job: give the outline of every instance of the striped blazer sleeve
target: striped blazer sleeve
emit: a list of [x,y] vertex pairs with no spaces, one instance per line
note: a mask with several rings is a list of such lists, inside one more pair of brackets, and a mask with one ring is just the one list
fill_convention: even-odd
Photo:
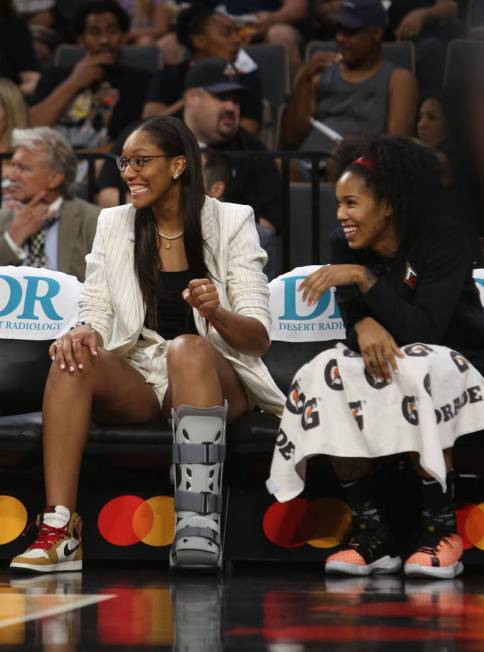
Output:
[[111,336],[114,313],[107,279],[106,258],[106,231],[107,223],[105,211],[102,211],[99,216],[97,228],[91,253],[86,256],[86,278],[79,299],[79,320],[87,322],[101,335],[104,346],[108,343]]
[[[225,215],[222,221],[228,223],[232,221],[234,225],[229,235],[227,250],[227,295],[233,310],[237,314],[258,319],[264,325],[269,335],[271,328],[271,316],[269,308],[269,290],[266,276],[262,271],[267,261],[267,253],[260,247],[258,234],[255,226],[254,213],[250,206],[239,206],[236,221],[231,214]],[[233,206],[226,205],[228,214]]]

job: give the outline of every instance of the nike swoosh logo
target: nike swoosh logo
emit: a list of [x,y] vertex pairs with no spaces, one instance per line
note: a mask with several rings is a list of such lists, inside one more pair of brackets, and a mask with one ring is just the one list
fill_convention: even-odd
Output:
[[67,557],[73,554],[80,546],[80,541],[73,549],[69,549],[69,545],[70,544],[66,543],[63,551],[64,556]]

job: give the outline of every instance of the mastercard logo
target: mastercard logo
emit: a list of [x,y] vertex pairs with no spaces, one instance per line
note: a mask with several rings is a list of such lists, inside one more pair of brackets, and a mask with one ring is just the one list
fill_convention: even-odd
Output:
[[[306,544],[318,548],[331,548],[341,543],[351,525],[351,509],[344,501],[333,498],[322,498],[311,501],[299,497],[287,502],[270,504],[263,517],[263,531],[267,539],[277,546],[287,548],[298,548]],[[103,506],[98,515],[98,528],[101,535],[110,544],[118,546],[128,546],[140,543],[156,547],[172,545],[175,529],[175,515],[173,498],[168,496],[156,496],[146,499],[133,495],[123,495],[112,499]],[[456,510],[457,530],[464,542],[464,549],[477,548],[484,551],[484,502],[479,504],[467,504]],[[0,495],[0,545],[8,544],[19,537],[27,526],[28,512],[23,503],[14,496]]]
[[456,510],[457,530],[458,534],[462,537],[464,544],[464,549],[469,549],[473,547],[484,550],[484,503],[478,504],[468,504]]
[[98,529],[103,538],[110,543],[117,546],[128,546],[137,544],[141,542],[147,545],[159,547],[170,545],[173,541],[175,529],[175,515],[173,498],[166,496],[156,496],[146,500],[135,495],[123,495],[110,500],[101,510],[98,517]]
[[[351,526],[351,509],[344,501],[333,498],[324,498],[311,501],[300,498],[296,498],[285,503],[273,503],[265,513],[263,521],[263,531],[268,540],[279,547],[290,548],[299,548],[306,544],[318,548],[331,548],[340,544]],[[456,510],[457,530],[464,543],[464,550],[474,547],[484,551],[484,503],[466,505]]]
[[27,524],[27,520],[28,516],[27,511],[23,503],[16,498],[8,495],[0,495],[0,545],[6,544],[16,539],[24,530]]
[[300,498],[296,498],[284,503],[274,503],[266,510],[263,520],[263,531],[268,540],[279,547],[290,548],[298,548],[306,544],[318,548],[331,548],[339,544],[344,538],[351,525],[351,509],[344,501],[333,498],[323,498],[312,501]]

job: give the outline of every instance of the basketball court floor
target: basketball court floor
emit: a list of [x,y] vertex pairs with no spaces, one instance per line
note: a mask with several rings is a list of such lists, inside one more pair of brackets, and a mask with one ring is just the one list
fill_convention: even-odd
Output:
[[380,650],[387,652],[484,651],[484,573],[482,569],[467,569],[462,578],[446,581],[405,581],[400,575],[363,578],[323,577],[320,566],[287,567],[281,564],[267,566],[237,565],[218,578],[208,575],[171,575],[164,565],[86,565],[85,572],[37,576],[13,576],[4,565],[0,570],[0,650],[40,650],[44,652],[163,650],[182,652],[254,651],[277,652]]

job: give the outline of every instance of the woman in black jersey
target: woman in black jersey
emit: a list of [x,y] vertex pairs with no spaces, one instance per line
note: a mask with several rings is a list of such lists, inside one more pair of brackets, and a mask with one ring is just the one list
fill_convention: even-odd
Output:
[[283,398],[260,358],[269,345],[270,319],[267,280],[262,271],[267,257],[259,245],[251,207],[221,203],[204,195],[199,147],[189,129],[178,118],[151,118],[130,134],[116,163],[130,192],[131,203],[101,212],[92,252],[87,257],[86,281],[79,302],[79,322],[71,331],[51,345],[50,352],[53,361],[45,389],[43,412],[44,456],[47,506],[39,519],[39,533],[33,545],[12,561],[11,567],[38,571],[81,570],[80,519],[75,512],[80,462],[92,413],[95,419],[117,423],[160,421],[172,416],[174,444],[176,531],[170,561],[176,567],[219,567],[222,560],[220,530],[222,466],[225,453],[225,422],[234,420],[256,404],[275,413],[282,412]]
[[295,375],[280,427],[293,449],[294,477],[281,471],[281,456],[275,451],[271,479],[275,495],[282,500],[290,499],[302,489],[301,477],[305,459],[317,453],[329,454],[353,512],[353,526],[346,543],[326,560],[326,571],[358,575],[395,572],[402,566],[399,553],[380,508],[372,458],[411,451],[421,486],[423,503],[420,537],[404,566],[406,575],[450,578],[461,572],[462,539],[457,535],[451,492],[452,446],[457,436],[484,428],[484,312],[472,275],[473,263],[467,236],[446,215],[441,199],[439,162],[429,149],[409,139],[385,137],[365,146],[348,143],[342,148],[336,190],[340,228],[331,238],[332,264],[318,269],[301,283],[302,298],[312,305],[331,287],[336,287],[336,298],[346,328],[347,348],[342,345],[320,354]]

